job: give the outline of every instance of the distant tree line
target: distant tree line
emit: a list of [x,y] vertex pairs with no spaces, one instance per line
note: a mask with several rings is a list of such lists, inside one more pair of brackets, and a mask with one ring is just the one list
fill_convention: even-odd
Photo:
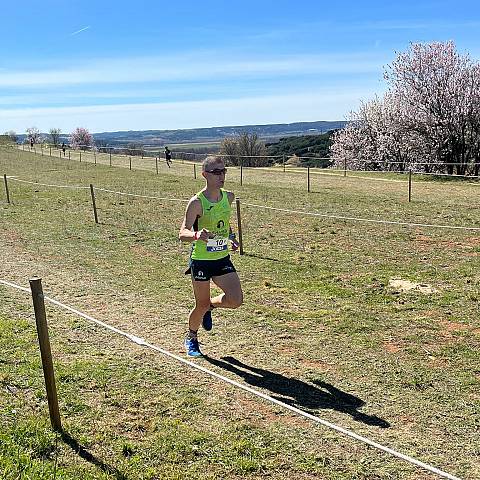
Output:
[[323,134],[313,135],[293,136],[282,138],[277,142],[265,143],[260,139],[256,133],[242,133],[238,135],[225,138],[221,144],[220,153],[224,155],[228,164],[235,165],[241,165],[250,167],[261,166],[266,166],[295,159],[295,164],[302,166],[327,167],[331,165],[329,150],[332,142],[332,132]]
[[298,158],[297,164],[301,166],[305,166],[325,168],[332,164],[329,158],[333,132],[327,132],[326,134],[314,135],[292,136],[280,139],[278,142],[266,144],[268,154],[281,157],[275,161],[279,162],[283,160],[284,155],[287,160],[294,156]]

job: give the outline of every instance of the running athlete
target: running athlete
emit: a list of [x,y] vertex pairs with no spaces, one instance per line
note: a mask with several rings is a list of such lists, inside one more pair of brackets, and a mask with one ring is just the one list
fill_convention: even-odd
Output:
[[[184,341],[188,356],[196,357],[201,356],[197,334],[201,323],[206,331],[212,329],[212,318],[211,311],[216,308],[237,308],[243,303],[243,295],[238,275],[230,259],[228,244],[230,239],[232,246],[232,251],[236,251],[239,246],[230,226],[231,205],[234,199],[234,194],[223,189],[227,170],[222,159],[218,157],[210,156],[202,163],[202,174],[206,181],[206,187],[190,199],[179,233],[179,240],[192,243],[189,267],[185,274],[191,274],[195,302],[195,306],[189,314],[189,330]],[[212,298],[210,294],[210,279],[224,292]]]
[[164,153],[165,151],[165,157],[166,163],[169,169],[172,162],[172,156],[171,152],[168,147],[169,146],[165,146]]

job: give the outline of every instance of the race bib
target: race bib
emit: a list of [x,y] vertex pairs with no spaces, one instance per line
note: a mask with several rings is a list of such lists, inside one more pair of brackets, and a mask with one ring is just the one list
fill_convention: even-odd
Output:
[[207,242],[207,252],[216,252],[223,251],[228,249],[228,238],[217,238],[213,239],[209,239]]

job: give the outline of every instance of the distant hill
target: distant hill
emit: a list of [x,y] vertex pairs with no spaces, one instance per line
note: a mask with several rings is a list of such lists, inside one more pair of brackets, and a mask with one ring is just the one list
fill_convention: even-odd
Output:
[[130,131],[107,132],[97,133],[93,135],[96,142],[103,142],[108,145],[117,146],[133,143],[144,145],[156,145],[160,146],[168,144],[177,143],[209,142],[220,141],[226,137],[246,132],[253,133],[266,140],[273,140],[287,136],[314,135],[325,133],[331,130],[343,128],[347,121],[317,121],[315,122],[300,122],[288,124],[255,125],[237,126],[229,126],[191,129]]

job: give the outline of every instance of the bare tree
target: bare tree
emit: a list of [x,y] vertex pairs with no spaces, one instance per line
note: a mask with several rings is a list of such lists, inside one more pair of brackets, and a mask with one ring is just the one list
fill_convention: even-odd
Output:
[[60,138],[61,130],[60,128],[52,128],[49,130],[49,134],[52,142],[55,147],[57,147],[58,146],[60,142]]
[[225,137],[222,142],[220,148],[220,154],[225,155],[224,160],[226,165],[231,165],[235,166],[240,164],[237,139],[233,137]]
[[26,129],[27,138],[26,136],[26,138],[27,142],[31,144],[36,144],[41,142],[41,136],[40,132],[37,127],[30,127]]
[[246,132],[234,137],[228,137],[223,140],[221,147],[220,153],[226,156],[226,163],[233,165],[254,166],[264,166],[268,164],[267,153],[265,145],[258,137],[257,133],[250,133]]

